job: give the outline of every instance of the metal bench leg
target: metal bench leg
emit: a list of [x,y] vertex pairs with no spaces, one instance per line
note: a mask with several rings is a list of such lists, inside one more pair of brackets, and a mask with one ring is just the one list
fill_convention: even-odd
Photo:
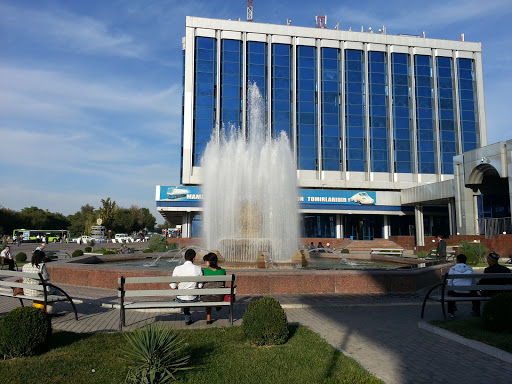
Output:
[[24,304],[22,299],[20,297],[19,300],[22,307],[24,307]]
[[441,300],[442,311],[444,319],[445,321],[447,317],[446,314],[445,305],[443,304],[445,304],[444,300]]

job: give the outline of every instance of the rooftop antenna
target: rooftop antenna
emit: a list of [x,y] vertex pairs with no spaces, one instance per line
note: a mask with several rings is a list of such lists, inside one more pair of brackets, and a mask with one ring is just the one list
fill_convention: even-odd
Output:
[[316,26],[317,28],[321,28],[325,29],[327,24],[327,16],[325,15],[320,15],[315,17],[316,22]]
[[339,23],[336,23],[335,26],[335,30],[339,30]]
[[290,26],[292,22],[293,21],[289,18],[287,18],[287,25]]
[[253,0],[247,0],[247,20],[248,22],[252,22],[253,20]]
[[421,37],[426,38],[426,34],[423,30],[422,35],[423,36]]
[[460,41],[464,42],[465,41],[465,37],[463,32],[461,35],[460,33]]

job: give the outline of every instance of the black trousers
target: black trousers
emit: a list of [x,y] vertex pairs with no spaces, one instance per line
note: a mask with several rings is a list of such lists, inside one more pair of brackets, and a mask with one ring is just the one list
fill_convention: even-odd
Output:
[[[456,292],[451,290],[446,293],[450,296],[457,297],[473,297],[477,296],[477,292],[476,291],[464,292]],[[476,300],[478,301],[472,301],[472,310],[475,314],[480,315],[480,301]],[[453,301],[449,301],[448,303],[447,301],[448,307],[448,313],[450,314],[454,314],[455,308],[455,302]]]
[[14,260],[12,259],[4,258],[4,263],[8,265],[10,271],[15,271],[15,267]]

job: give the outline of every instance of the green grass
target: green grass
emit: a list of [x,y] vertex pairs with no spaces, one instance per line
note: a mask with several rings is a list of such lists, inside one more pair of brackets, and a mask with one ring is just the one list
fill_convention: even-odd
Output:
[[478,341],[511,353],[512,353],[512,334],[508,333],[504,333],[492,332],[483,328],[483,321],[479,318],[468,318],[466,319],[458,319],[443,321],[430,321],[431,324],[457,334],[466,338]]
[[[258,347],[250,345],[246,342],[240,327],[218,328],[178,331],[188,344],[193,369],[178,373],[179,383],[245,383],[249,384],[280,383],[323,383],[326,379],[333,383],[348,375],[359,377],[370,377],[369,373],[357,363],[328,344],[315,333],[302,326],[291,326],[290,338],[284,345],[269,347]],[[0,361],[0,375],[3,384],[26,383],[71,383],[75,384],[88,383],[123,383],[127,372],[127,367],[120,354],[120,347],[127,344],[121,333],[107,334],[82,335],[66,332],[55,332],[51,340],[51,351],[39,356]],[[368,383],[381,383],[373,377]]]

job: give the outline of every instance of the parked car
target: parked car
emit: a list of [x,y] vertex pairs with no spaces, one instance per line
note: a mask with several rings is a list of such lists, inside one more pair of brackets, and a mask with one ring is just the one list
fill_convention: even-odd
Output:
[[92,238],[92,237],[84,235],[76,239],[76,242],[80,244],[85,244],[93,239]]

